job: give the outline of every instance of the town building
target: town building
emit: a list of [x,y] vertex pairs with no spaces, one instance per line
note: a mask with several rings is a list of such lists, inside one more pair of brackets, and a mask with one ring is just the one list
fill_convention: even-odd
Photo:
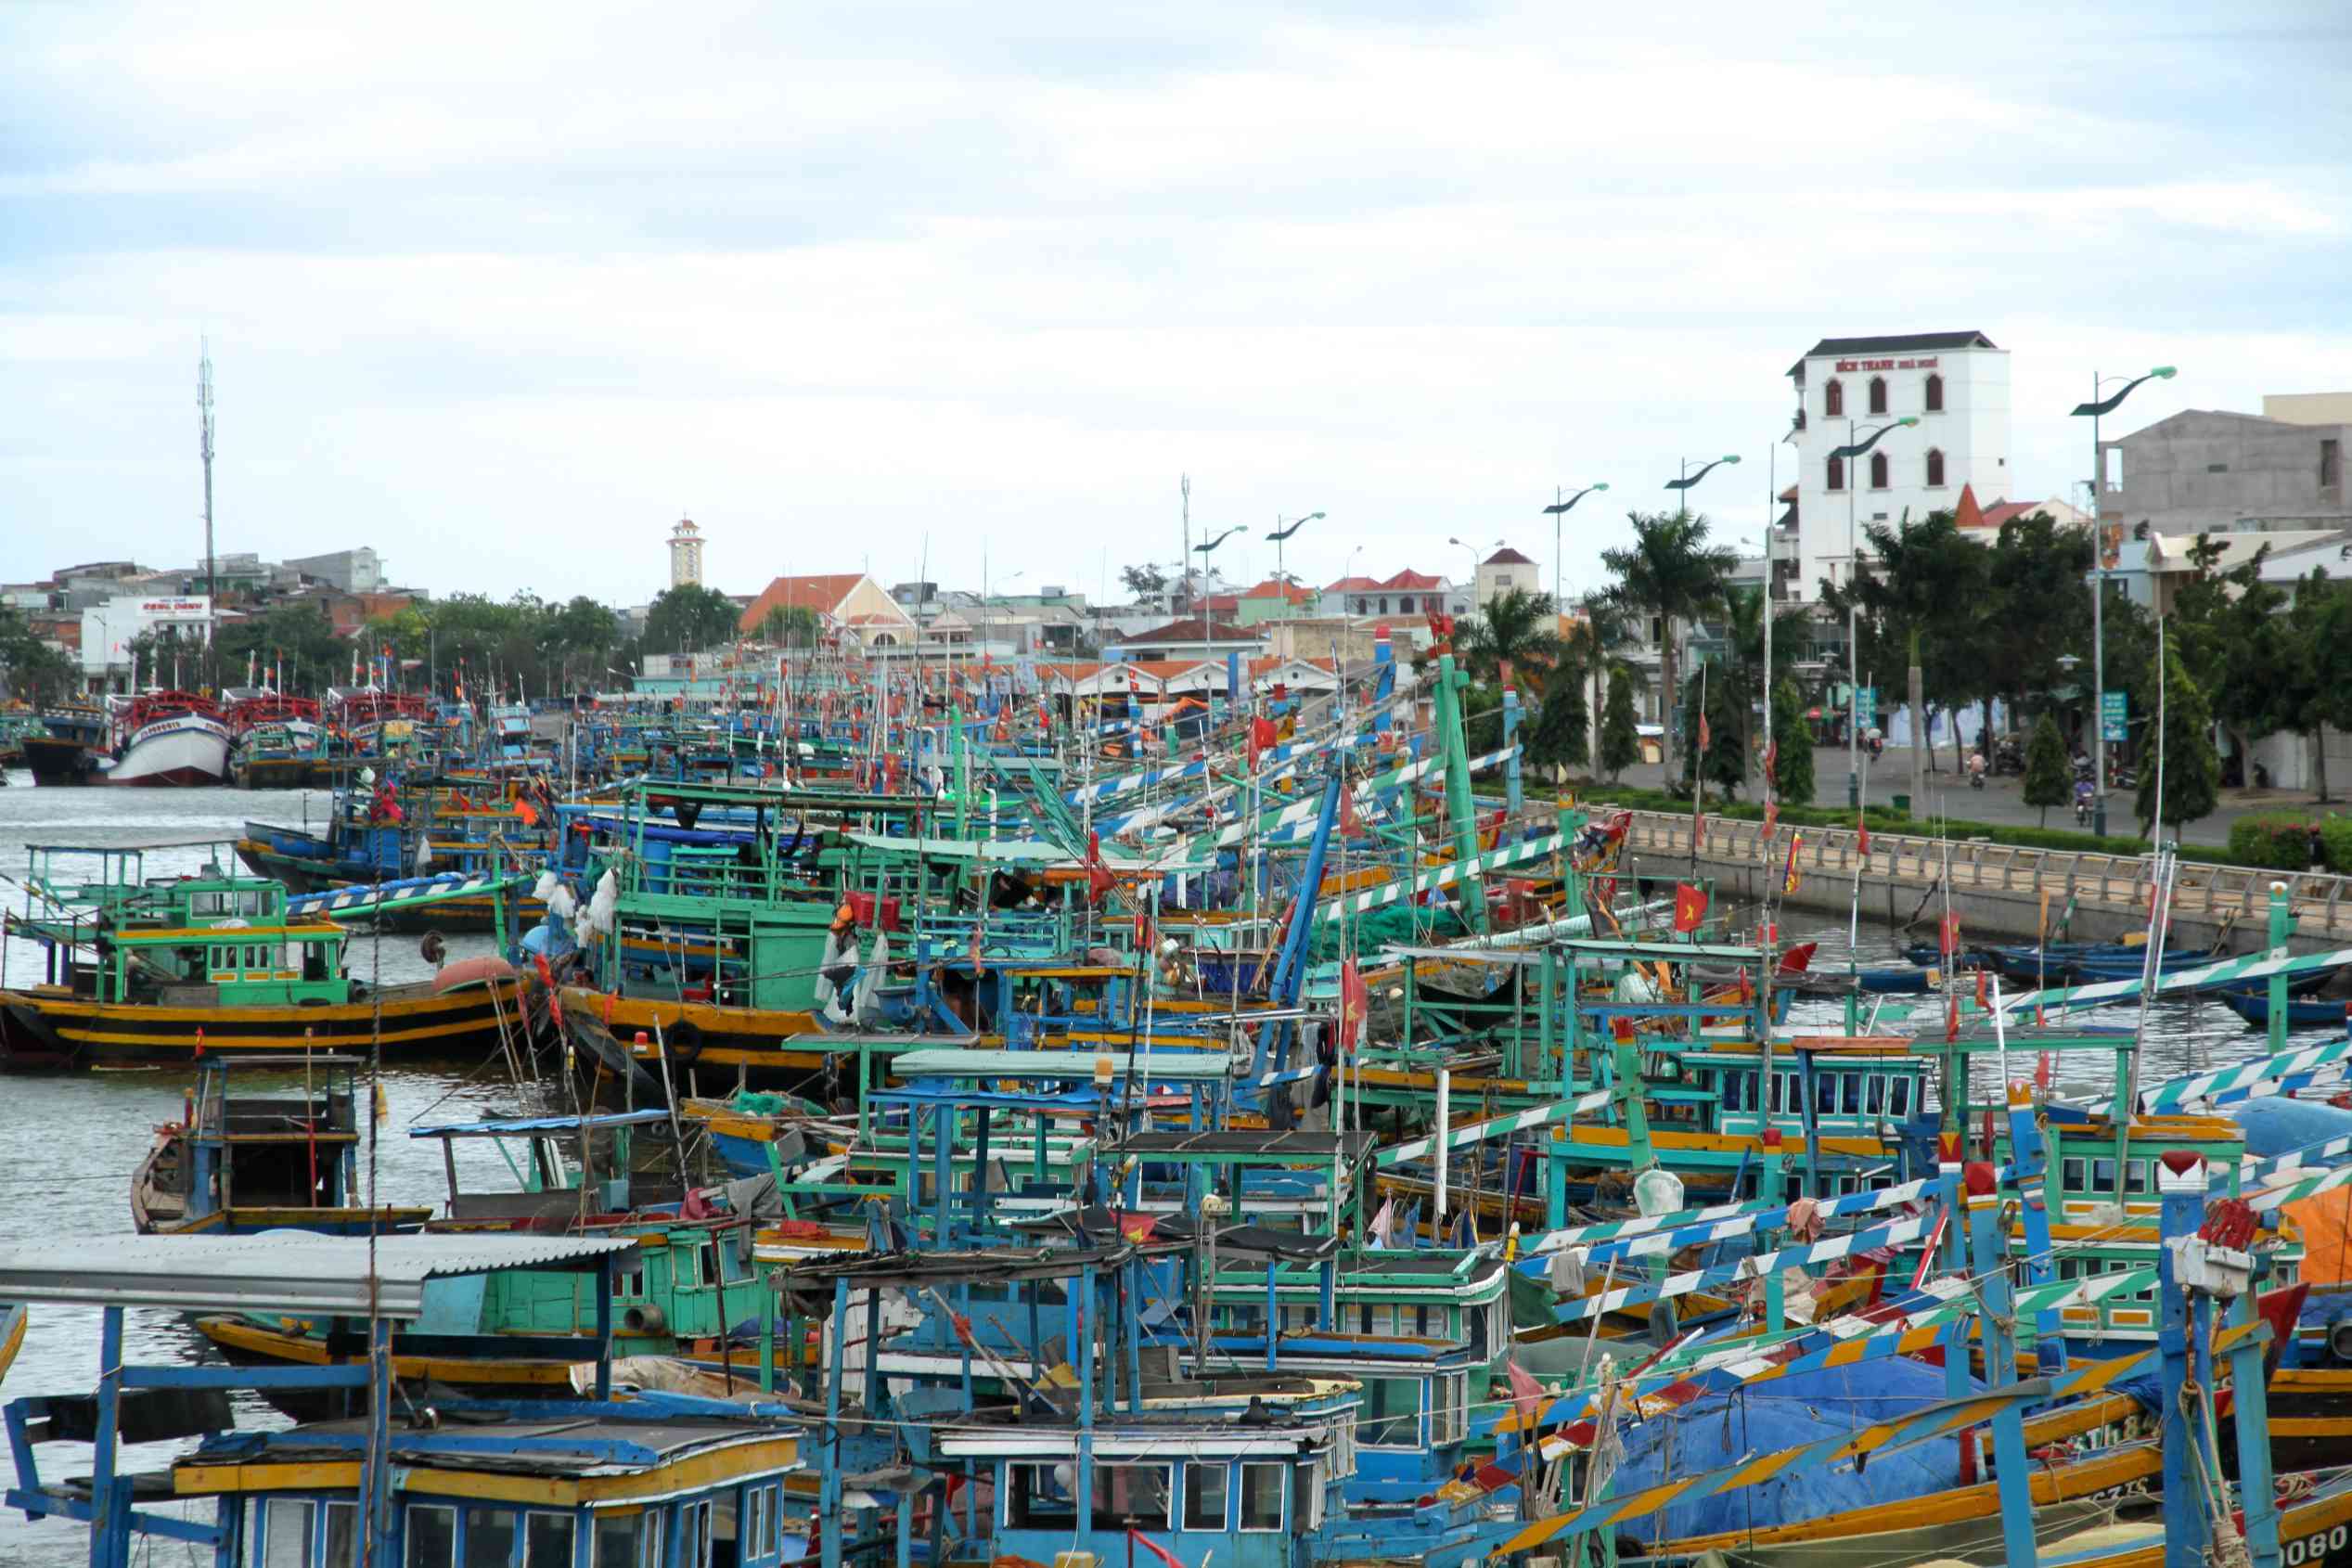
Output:
[[885,589],[864,572],[777,577],[742,610],[739,629],[747,637],[758,636],[771,611],[800,608],[815,612],[822,627],[850,635],[867,649],[912,648],[919,634],[915,619]]
[[1457,588],[1441,576],[1407,569],[1384,579],[1360,575],[1346,576],[1323,589],[1318,608],[1320,615],[1379,615],[1419,616],[1433,613],[1466,615],[1473,610],[1473,595],[1470,589]]
[[1483,610],[1496,599],[1515,592],[1536,593],[1543,590],[1542,572],[1536,561],[1506,545],[1477,566],[1475,581],[1475,608]]
[[[134,646],[143,636],[170,629],[190,644],[204,641],[213,619],[212,600],[203,596],[122,596],[84,609],[81,614],[80,662],[85,681],[92,688],[129,690]],[[144,672],[148,684],[153,684],[158,672]]]
[[2125,539],[2139,535],[2191,535],[2209,532],[2333,529],[2352,524],[2345,483],[2345,450],[2352,441],[2352,418],[2322,418],[2324,415],[2352,413],[2352,393],[2266,397],[2264,415],[2188,409],[2100,444],[2102,477],[2100,509],[2112,552]]
[[701,585],[703,582],[703,542],[698,525],[689,520],[681,519],[673,528],[668,543],[670,586]]
[[[1788,442],[1796,451],[1794,570],[1789,579],[1789,597],[1796,602],[1815,602],[1822,581],[1847,582],[1866,524],[1897,525],[1906,513],[1915,520],[1955,508],[1964,485],[1980,495],[2005,495],[2010,492],[2010,356],[1980,330],[1823,339],[1788,369],[1798,398]],[[1829,456],[1833,449],[1868,440],[1875,430],[1893,424],[1868,455],[1853,463]],[[1893,423],[1906,417],[1920,421],[1909,428]]]
[[1201,617],[1186,617],[1122,638],[1105,650],[1112,659],[1121,662],[1215,659],[1238,649],[1247,657],[1254,657],[1261,651],[1263,637],[1257,629],[1246,629],[1234,623],[1215,623]]
[[383,591],[386,582],[381,559],[372,547],[361,547],[306,558],[290,559],[281,563],[287,570],[327,584],[348,594],[371,594]]

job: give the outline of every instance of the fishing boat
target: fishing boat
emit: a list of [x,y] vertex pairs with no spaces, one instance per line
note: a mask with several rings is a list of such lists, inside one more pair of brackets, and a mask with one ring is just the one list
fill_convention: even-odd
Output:
[[332,1234],[388,1233],[418,1227],[431,1215],[428,1207],[359,1205],[356,1155],[367,1096],[357,1081],[368,1063],[353,1056],[306,1055],[298,1061],[208,1054],[198,1061],[197,1082],[186,1097],[180,1121],[158,1125],[152,1144],[131,1178],[133,1227],[141,1234],[238,1234],[289,1229]]
[[112,760],[104,776],[105,783],[134,787],[219,785],[227,776],[231,736],[225,713],[211,698],[179,690],[156,690],[110,705],[109,740]]
[[102,769],[108,725],[106,713],[96,709],[53,710],[42,715],[43,733],[26,732],[19,742],[24,765],[32,772],[35,785],[75,786],[97,782]]
[[316,703],[307,699],[289,697],[265,689],[233,698],[226,711],[234,743],[231,765],[232,781],[241,789],[295,789],[316,783],[315,769],[326,739]]
[[[282,883],[230,874],[214,866],[197,877],[144,880],[139,857],[154,849],[188,847],[186,840],[129,846],[35,845],[24,912],[8,916],[9,931],[41,944],[46,963],[42,982],[0,989],[0,1071],[46,1071],[144,1062],[193,1063],[209,1050],[264,1053],[297,1066],[304,1055],[363,1047],[397,1059],[479,1060],[517,1019],[521,983],[506,960],[489,957],[444,966],[432,979],[374,987],[351,977],[344,928],[290,907]],[[98,872],[84,882],[70,868],[82,858],[95,858]],[[430,905],[434,887],[411,890],[409,897]]]
[[[680,1564],[770,1568],[803,1558],[811,1476],[802,1456],[803,1415],[790,1401],[616,1389],[610,1349],[596,1332],[525,1343],[578,1356],[594,1369],[580,1391],[469,1399],[441,1391],[395,1394],[390,1357],[260,1374],[237,1368],[125,1365],[122,1314],[130,1303],[199,1314],[243,1307],[332,1318],[341,1334],[385,1347],[396,1324],[404,1342],[433,1346],[454,1366],[517,1343],[433,1329],[428,1287],[521,1290],[520,1279],[563,1290],[571,1277],[607,1275],[628,1243],[608,1239],[225,1237],[111,1239],[80,1250],[71,1270],[23,1246],[0,1252],[0,1274],[15,1295],[102,1309],[96,1393],[19,1397],[6,1410],[19,1464],[7,1503],[30,1518],[80,1521],[91,1531],[90,1562],[118,1568],[163,1540],[196,1545],[219,1564],[396,1563],[411,1568],[518,1564],[529,1568],[656,1568]],[[347,1399],[361,1413],[321,1417],[285,1429],[241,1429],[228,1392],[260,1386]],[[160,1474],[130,1474],[122,1444],[183,1440]],[[42,1462],[58,1443],[96,1446],[66,1476]],[[847,1457],[869,1463],[879,1446],[852,1443]]]

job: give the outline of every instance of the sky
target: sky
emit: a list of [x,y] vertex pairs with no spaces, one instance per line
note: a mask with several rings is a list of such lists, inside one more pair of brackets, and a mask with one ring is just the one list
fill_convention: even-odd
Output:
[[1275,520],[1321,509],[1282,559],[1307,582],[1412,568],[1455,576],[1499,540],[1553,568],[1553,487],[1611,483],[1569,516],[1559,569],[1573,596],[1685,457],[1742,455],[1691,494],[1727,539],[1756,538],[1794,399],[1784,372],[1819,337],[1979,328],[2011,353],[2013,499],[2062,495],[2089,472],[2089,432],[2066,415],[2096,372],[2180,366],[2136,392],[2110,435],[2189,406],[2258,412],[2264,392],[2352,390],[2352,11],[2333,4],[1836,6],[1047,4],[260,6],[19,0],[0,8],[0,581],[100,558],[183,566],[203,553],[195,382],[201,341],[215,366],[217,548],[278,559],[372,544],[405,585],[641,604],[667,584],[664,537],[682,515],[701,525],[711,585],[748,594],[778,573],[830,572],[1117,597],[1119,567],[1178,555],[1188,474],[1193,534],[1246,525],[1215,561],[1245,581],[1275,568]]

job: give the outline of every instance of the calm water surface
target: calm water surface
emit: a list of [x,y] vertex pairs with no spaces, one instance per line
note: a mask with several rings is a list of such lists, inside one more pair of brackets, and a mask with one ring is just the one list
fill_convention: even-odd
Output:
[[[77,1236],[129,1234],[128,1181],[158,1123],[176,1118],[189,1074],[176,1069],[0,1079],[0,1241],[51,1241],[67,1253]],[[248,818],[294,825],[323,816],[325,795],[220,790],[32,789],[29,773],[16,771],[0,796],[0,893],[11,909],[22,908],[30,844],[122,844],[210,836],[233,841]],[[512,1111],[517,1098],[488,1078],[456,1070],[388,1069],[383,1079],[390,1112],[374,1156],[378,1202],[438,1204],[445,1189],[438,1146],[406,1137],[408,1126]],[[0,1395],[90,1392],[96,1381],[98,1314],[94,1310],[35,1307],[24,1347]],[[2158,1010],[2142,1082],[2241,1060],[2259,1047],[2262,1036],[2217,1004],[2170,1004]],[[82,1526],[0,1512],[0,1563],[16,1568],[61,1568],[87,1560]],[[135,1310],[126,1317],[126,1358],[140,1363],[193,1362],[203,1358],[202,1341],[174,1314]],[[396,982],[428,974],[412,937],[361,935],[349,948],[353,974]],[[1819,939],[1821,964],[1846,962],[1845,925],[1800,916],[1789,923],[1791,940]],[[149,876],[198,871],[212,855],[202,846],[150,851],[145,868]],[[487,1144],[461,1139],[460,1168],[485,1185],[504,1185],[502,1162]],[[41,976],[41,949],[29,943],[6,941],[0,976],[19,983]],[[1893,932],[1864,926],[1858,961],[1869,965],[1901,961]],[[87,1473],[87,1450],[62,1444],[41,1450],[58,1473]],[[157,1445],[124,1450],[133,1470],[160,1470],[179,1446]],[[279,1424],[258,1401],[240,1395],[239,1424]],[[1835,1003],[1803,1004],[1799,1018],[1833,1025],[1841,1014]],[[2068,1093],[2104,1093],[2106,1079],[2094,1073],[2060,1082]],[[453,939],[458,956],[489,948],[487,937]],[[180,1562],[182,1549],[157,1542],[153,1562]],[[0,1444],[0,1486],[15,1483],[9,1454]],[[2132,1009],[2108,1009],[2095,1021],[2130,1025]]]

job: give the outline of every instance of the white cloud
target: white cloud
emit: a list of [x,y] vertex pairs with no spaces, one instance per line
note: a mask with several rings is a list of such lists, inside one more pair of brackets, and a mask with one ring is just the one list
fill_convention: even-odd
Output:
[[[1345,561],[1452,570],[1446,536],[1509,537],[1550,564],[1539,507],[1555,482],[1613,482],[1566,541],[1572,585],[1683,456],[1745,455],[1696,496],[1736,531],[1763,517],[1791,360],[1819,335],[1980,327],[2014,352],[2018,492],[2063,491],[2088,443],[2063,415],[2089,367],[2167,359],[2184,375],[2132,405],[2257,407],[2260,392],[2344,385],[2345,175],[2316,160],[2351,127],[2341,56],[2292,40],[2164,40],[2145,9],[1817,21],[1727,6],[1607,20],[1547,6],[1427,20],[1335,14],[1267,27],[1254,8],[1204,8],[1175,37],[1164,11],[1085,9],[1010,19],[917,4],[842,13],[422,6],[390,12],[51,9],[0,19],[14,125],[0,198],[0,578],[99,553],[191,556],[194,341],[211,332],[221,381],[223,543],[288,554],[371,541],[422,585],[646,598],[661,580],[660,535],[682,510],[705,524],[716,579],[747,589],[778,570],[872,563],[878,575],[952,579],[1014,571],[1091,587],[1106,565],[1176,551],[1176,474],[1190,470],[1203,522],[1327,509],[1289,563],[1314,577]],[[2080,83],[2111,64],[2136,90],[2087,98]],[[1272,551],[1237,540],[1230,559],[1264,571]],[[1977,69],[1996,35],[2015,71]]]

